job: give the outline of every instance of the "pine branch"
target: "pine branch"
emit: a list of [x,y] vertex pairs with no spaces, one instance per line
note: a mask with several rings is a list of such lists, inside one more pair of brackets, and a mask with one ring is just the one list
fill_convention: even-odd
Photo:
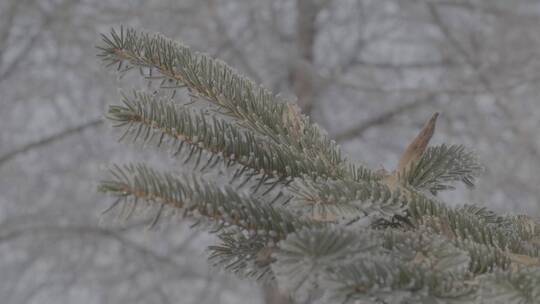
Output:
[[440,191],[454,188],[450,183],[456,181],[460,181],[469,187],[473,187],[475,177],[483,169],[472,152],[466,151],[464,147],[460,145],[452,145],[448,146],[443,144],[439,146],[429,147],[416,163],[412,163],[403,175],[409,185],[419,190],[426,190],[434,194]]
[[119,33],[112,29],[110,36],[103,35],[103,45],[98,47],[101,51],[99,55],[109,65],[118,65],[119,70],[126,71],[136,67],[147,67],[157,70],[162,76],[186,87],[195,98],[202,98],[221,108],[223,113],[235,118],[243,125],[278,143],[294,147],[307,158],[328,168],[329,176],[341,176],[343,169],[343,159],[336,143],[328,139],[315,124],[310,123],[308,118],[300,113],[298,108],[278,98],[264,88],[257,85],[238,73],[227,65],[206,55],[195,52],[184,46],[160,35],[139,34],[134,29],[121,29]]
[[296,298],[305,299],[321,282],[328,275],[332,273],[335,268],[345,263],[351,265],[358,261],[371,255],[376,255],[382,252],[382,239],[378,238],[376,234],[372,233],[361,234],[334,228],[324,229],[303,229],[294,234],[289,235],[287,239],[279,243],[279,249],[272,256],[277,260],[272,266],[281,290],[292,292]]
[[[507,284],[525,293],[537,292],[532,285],[537,279],[531,272],[516,279],[509,265],[509,260],[502,255],[494,256],[494,251],[485,246],[463,240],[454,242],[425,230],[405,232],[391,229],[383,231],[365,230],[351,230],[331,228],[305,228],[278,243],[278,248],[274,255],[275,261],[272,267],[283,290],[293,290],[296,297],[302,299],[315,292],[321,286],[327,286],[327,300],[338,300],[344,303],[352,303],[356,300],[367,301],[364,303],[404,303],[435,302],[440,301],[475,302],[486,297],[486,289],[493,293],[497,284]],[[475,279],[475,275],[490,272],[496,270],[498,283],[491,274],[482,275]],[[524,296],[516,292],[516,296]]]
[[402,215],[404,211],[406,203],[401,195],[399,191],[392,191],[385,185],[375,180],[361,181],[342,180],[338,181],[318,181],[305,178],[295,180],[289,187],[293,197],[290,203],[291,208],[302,210],[304,214],[309,214],[309,217],[321,221],[337,221],[343,219],[346,221],[356,218],[363,217],[370,215],[375,215],[383,217],[391,217],[395,215]]
[[210,254],[209,259],[213,265],[224,269],[242,277],[253,278],[261,282],[266,283],[273,282],[275,278],[270,266],[275,260],[271,255],[275,249],[273,241],[269,243],[267,239],[258,235],[247,235],[236,229],[231,231],[225,231],[219,234],[220,243],[209,247]]
[[471,213],[469,208],[451,208],[446,206],[441,203],[424,197],[424,196],[416,194],[415,198],[409,201],[407,211],[411,220],[416,227],[424,227],[429,229],[435,233],[443,235],[452,240],[470,240],[476,243],[481,244],[495,248],[508,255],[508,253],[523,255],[530,257],[538,257],[540,254],[540,245],[529,242],[517,233],[515,229],[510,230],[506,228],[509,225],[523,225],[525,224],[511,219],[505,219],[505,225],[495,224],[485,220],[485,214],[478,214]]
[[[273,207],[252,197],[242,196],[229,187],[222,190],[194,177],[190,178],[191,182],[186,179],[178,178],[169,173],[160,173],[141,164],[121,166],[114,166],[110,171],[112,179],[101,182],[98,190],[118,198],[117,202],[110,207],[115,207],[122,201],[126,204],[131,205],[131,210],[135,210],[139,205],[141,200],[161,206],[168,206],[183,212],[184,216],[207,219],[213,221],[216,225],[214,231],[218,231],[227,227],[235,226],[251,234],[260,234],[277,241],[299,228],[318,224],[304,219],[300,219],[284,209]],[[157,214],[154,223],[158,220],[161,213]]]
[[287,145],[279,145],[272,141],[268,141],[252,132],[226,120],[218,118],[215,114],[210,117],[202,111],[196,112],[188,107],[178,105],[172,101],[161,99],[151,94],[143,92],[134,92],[132,97],[124,94],[123,99],[123,105],[114,105],[109,108],[108,118],[115,122],[115,126],[124,129],[121,139],[131,138],[133,141],[156,142],[157,146],[164,144],[174,147],[175,155],[187,148],[189,152],[185,162],[195,158],[195,167],[200,165],[204,150],[209,156],[201,169],[211,168],[221,162],[229,165],[234,162],[242,167],[236,171],[235,178],[242,174],[250,176],[257,174],[261,175],[260,179],[266,181],[272,179],[276,182],[287,182],[293,177],[299,177],[305,174],[316,176],[324,175],[328,170],[324,164],[313,162]]
[[327,302],[344,303],[415,303],[474,303],[475,295],[475,283],[460,278],[456,278],[431,271],[428,271],[424,268],[409,264],[405,264],[398,259],[385,255],[375,257],[371,259],[359,261],[351,265],[343,266],[336,270],[326,283],[329,288],[327,296]]
[[[356,294],[356,299],[366,300],[376,296],[380,293],[389,296],[395,296],[400,288],[407,290],[411,297],[418,299],[424,296],[448,296],[449,282],[453,287],[461,286],[462,290],[459,295],[468,294],[471,290],[461,282],[467,273],[470,259],[466,252],[452,245],[443,238],[423,233],[363,230],[355,231],[340,229],[303,229],[280,243],[275,255],[276,261],[272,267],[283,288],[298,293],[297,297],[304,298],[321,285],[325,286],[339,284],[339,295],[344,296],[343,288],[349,288],[344,285],[343,276],[350,276],[345,282],[349,283],[353,280],[354,284],[346,297]],[[390,294],[386,291],[390,286],[394,292]],[[443,279],[448,275],[450,279]],[[391,301],[389,303],[402,303]]]
[[419,133],[406,148],[400,159],[396,168],[393,172],[389,173],[384,170],[383,175],[385,183],[392,189],[402,188],[403,184],[403,177],[409,168],[421,158],[429,143],[434,133],[437,119],[440,113],[434,113],[430,119],[425,124]]
[[536,268],[530,269],[522,268],[516,271],[510,272],[497,271],[493,273],[480,277],[480,297],[483,303],[506,304],[530,303],[535,304],[540,303],[540,269]]
[[[256,196],[239,193],[229,186],[219,187],[195,177],[178,177],[171,173],[161,173],[142,164],[113,167],[110,179],[102,182],[99,189],[118,199],[110,208],[120,206],[127,217],[146,206],[157,210],[153,224],[165,213],[180,214],[203,224],[219,237],[219,243],[209,247],[211,262],[238,275],[278,284],[285,293],[290,292],[299,300],[313,300],[322,296],[325,302],[358,303],[537,303],[540,296],[540,223],[531,217],[499,215],[485,208],[469,205],[451,208],[428,194],[452,188],[458,180],[471,187],[481,168],[474,155],[458,145],[427,146],[433,134],[438,113],[434,114],[404,152],[395,171],[378,173],[347,161],[336,144],[295,107],[252,82],[223,63],[161,36],[120,29],[103,38],[100,55],[106,63],[117,65],[121,74],[138,67],[147,80],[161,80],[160,90],[185,88],[192,100],[205,102],[208,107],[201,111],[187,104],[178,104],[175,94],[167,99],[143,92],[124,97],[123,105],[110,106],[108,116],[124,133],[122,138],[174,148],[178,154],[185,150],[186,160],[202,170],[213,169],[219,163],[237,168],[231,180],[242,177],[246,183],[253,177],[269,188]],[[280,184],[279,195],[271,199],[271,191]],[[276,203],[283,192],[288,196],[281,206]]]

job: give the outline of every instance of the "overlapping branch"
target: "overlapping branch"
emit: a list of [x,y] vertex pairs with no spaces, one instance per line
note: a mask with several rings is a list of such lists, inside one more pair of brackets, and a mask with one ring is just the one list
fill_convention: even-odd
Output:
[[194,98],[203,98],[219,108],[221,112],[234,118],[241,124],[280,144],[287,144],[312,161],[322,163],[329,169],[329,176],[341,176],[344,160],[336,143],[325,136],[316,124],[310,123],[308,118],[300,113],[297,107],[280,99],[264,88],[255,84],[222,62],[191,50],[187,47],[159,35],[141,34],[132,29],[121,29],[119,33],[112,29],[110,36],[103,35],[103,45],[98,47],[102,51],[99,55],[107,63],[125,71],[135,67],[146,67],[154,69],[162,75],[179,85],[185,86]]
[[[169,147],[187,156],[184,160],[203,170],[212,169],[219,163],[237,166],[232,180],[243,176],[245,183],[253,177],[269,188],[263,193],[244,194],[228,186],[219,187],[202,180],[198,176],[179,177],[172,173],[161,173],[142,164],[112,167],[110,179],[100,183],[100,190],[118,199],[112,207],[121,206],[128,216],[146,205],[157,206],[156,222],[165,212],[180,213],[198,223],[207,223],[220,240],[218,244],[209,247],[211,262],[236,274],[265,281],[275,280],[282,289],[301,299],[321,295],[327,302],[338,301],[345,303],[423,303],[452,301],[459,303],[533,303],[539,299],[540,247],[540,224],[528,216],[503,216],[476,206],[449,207],[430,194],[454,188],[453,182],[461,182],[471,187],[482,168],[472,153],[457,145],[429,146],[438,114],[434,114],[406,149],[394,170],[375,173],[368,168],[350,163],[341,153],[339,147],[295,107],[239,74],[224,63],[161,36],[122,29],[103,36],[100,56],[110,65],[117,65],[121,73],[136,68],[153,71],[144,77],[163,80],[162,88],[185,88],[193,100],[206,102],[211,111],[203,111],[178,102],[175,96],[165,99],[143,91],[124,96],[123,105],[110,106],[108,116],[124,133],[123,138]],[[278,202],[270,193],[276,187],[289,198]]]
[[[264,204],[253,197],[241,195],[229,187],[221,189],[195,177],[188,178],[179,178],[170,173],[161,173],[142,164],[132,164],[123,166],[114,166],[110,171],[111,179],[100,182],[99,190],[119,199],[111,207],[121,203],[131,205],[131,214],[136,208],[140,207],[141,201],[167,206],[181,212],[185,216],[208,219],[217,225],[215,231],[232,226],[237,227],[251,234],[261,234],[277,241],[301,227],[319,224],[308,220],[299,218],[285,209]],[[154,223],[158,220],[161,213],[157,214]]]

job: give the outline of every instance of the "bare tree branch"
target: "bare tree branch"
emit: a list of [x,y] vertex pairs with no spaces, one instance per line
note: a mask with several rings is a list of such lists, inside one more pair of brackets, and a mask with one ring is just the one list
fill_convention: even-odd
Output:
[[[495,91],[491,80],[482,70],[480,65],[457,39],[443,21],[435,3],[427,2],[426,4],[431,15],[434,23],[439,29],[448,42],[452,45],[465,62],[476,75],[480,84],[493,98],[495,103],[504,114],[511,122],[510,126],[513,132],[517,135],[527,133],[527,131],[522,129],[516,122],[518,121],[514,114]],[[528,138],[534,138],[531,136],[518,136],[521,142],[529,151],[534,157],[540,159],[540,152],[539,150],[532,141],[526,140]]]
[[0,166],[13,159],[20,155],[35,149],[41,148],[50,144],[52,144],[65,138],[79,133],[87,129],[93,128],[98,126],[102,124],[103,120],[100,118],[94,119],[80,125],[66,129],[57,133],[34,142],[29,143],[19,148],[0,156]]
[[14,23],[17,10],[22,1],[12,0],[10,4],[9,8],[5,14],[6,16],[4,23],[0,29],[0,68],[3,64],[4,58],[4,53],[7,48],[7,43]]
[[[222,29],[222,37],[224,40],[223,45],[219,48],[229,48],[232,52],[234,54],[234,58],[245,68],[247,74],[257,82],[262,84],[262,78],[256,70],[252,65],[242,49],[237,45],[237,41],[229,34],[227,30],[227,26],[217,10],[215,0],[208,0],[208,8],[210,15],[215,22],[218,28]],[[221,53],[222,49],[217,52]]]
[[310,70],[314,63],[314,45],[317,32],[315,21],[321,9],[313,0],[297,0],[296,3],[296,26],[297,38],[296,36],[298,56],[297,60],[293,66],[293,72],[292,70],[293,80],[294,92],[298,99],[298,104],[304,113],[308,115],[312,113],[314,105],[315,91],[313,76]]
[[[0,60],[2,64],[0,72],[0,82],[7,78],[11,73],[17,69],[17,68],[27,56],[34,47],[44,30],[48,28],[50,24],[55,20],[56,12],[62,10],[67,6],[73,4],[74,1],[64,1],[60,6],[60,7],[55,9],[53,13],[45,14],[44,19],[37,32],[31,37],[23,48],[19,51],[14,59],[5,66],[3,60]],[[16,6],[13,10],[13,14],[16,10]],[[8,35],[6,39],[9,37]],[[9,36],[9,30],[8,33]]]
[[408,111],[413,110],[423,105],[431,103],[435,101],[436,94],[430,94],[424,98],[416,100],[416,101],[401,105],[380,114],[374,116],[367,120],[362,122],[346,131],[337,134],[332,137],[337,141],[341,142],[349,140],[360,137],[369,129],[373,127],[381,125],[386,123],[392,119],[396,116]]
[[[491,15],[501,18],[509,19],[518,20],[522,22],[530,23],[536,25],[540,21],[540,17],[534,13],[530,14],[516,13],[516,11],[502,9],[497,7],[497,5],[486,5],[481,2],[477,3],[472,2],[469,0],[460,1],[452,0],[445,0],[443,1],[438,1],[435,3],[439,6],[443,6],[457,8],[461,8],[465,10],[472,11],[484,14]],[[484,3],[490,3],[488,0]]]
[[[188,277],[198,277],[201,275],[195,272],[194,272],[179,264],[169,256],[161,255],[133,241],[126,238],[113,230],[90,226],[72,225],[61,226],[57,225],[40,225],[36,226],[25,227],[14,229],[6,233],[0,234],[0,242],[8,242],[24,236],[39,233],[49,233],[75,235],[75,236],[88,235],[103,237],[117,241],[125,247],[135,251],[144,257],[149,258],[163,265],[180,269]],[[190,241],[189,237],[186,241]]]
[[438,61],[428,61],[406,62],[402,63],[382,62],[377,62],[367,61],[360,58],[356,58],[350,62],[353,63],[351,64],[371,68],[391,70],[416,69],[436,69],[454,67],[458,64],[446,59]]

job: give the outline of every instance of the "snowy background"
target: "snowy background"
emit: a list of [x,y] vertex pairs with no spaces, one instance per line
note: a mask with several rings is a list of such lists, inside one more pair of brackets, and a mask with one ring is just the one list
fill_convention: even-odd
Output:
[[140,220],[117,221],[100,219],[100,212],[112,202],[96,191],[96,185],[105,174],[103,167],[113,162],[142,159],[156,166],[181,166],[163,153],[115,142],[118,136],[102,118],[108,104],[119,103],[118,86],[129,88],[140,84],[126,79],[119,81],[113,72],[105,70],[96,56],[99,34],[122,24],[161,33],[222,59],[270,89],[298,103],[343,146],[349,157],[373,168],[393,169],[402,150],[435,110],[441,113],[433,143],[462,143],[477,151],[487,169],[475,190],[459,189],[444,196],[450,204],[477,203],[499,211],[540,215],[540,1],[534,0],[121,0],[0,0],[0,302],[8,304],[29,303],[97,303],[270,303],[259,286],[208,268],[204,250],[213,237],[189,229],[189,223],[169,222],[149,232]]

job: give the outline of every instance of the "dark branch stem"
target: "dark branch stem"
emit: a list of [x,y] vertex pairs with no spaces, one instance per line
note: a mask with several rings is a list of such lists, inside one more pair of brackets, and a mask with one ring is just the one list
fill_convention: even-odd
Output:
[[20,155],[35,149],[41,148],[50,144],[52,144],[65,138],[91,128],[97,127],[103,123],[103,119],[99,118],[98,119],[94,119],[80,125],[73,127],[69,128],[44,138],[27,144],[19,148],[0,156],[0,166],[10,161]]
[[434,94],[430,94],[424,98],[416,100],[416,101],[405,104],[399,106],[382,113],[364,121],[353,127],[341,133],[334,135],[333,137],[336,141],[341,142],[349,140],[360,137],[369,129],[376,126],[381,125],[389,121],[398,115],[403,113],[417,108],[420,106],[434,102],[436,95]]
[[[173,258],[163,255],[161,255],[148,248],[141,245],[136,242],[129,239],[118,232],[113,230],[90,226],[72,225],[68,226],[46,225],[42,225],[38,226],[25,227],[12,230],[4,234],[0,235],[0,242],[7,242],[28,235],[34,235],[40,233],[63,234],[76,236],[89,235],[106,238],[117,241],[125,247],[133,250],[145,257],[153,259],[157,262],[173,268],[182,269],[182,271],[189,271],[189,275],[196,277],[200,275],[195,272],[181,267]],[[187,238],[185,242],[189,242],[191,238]]]

